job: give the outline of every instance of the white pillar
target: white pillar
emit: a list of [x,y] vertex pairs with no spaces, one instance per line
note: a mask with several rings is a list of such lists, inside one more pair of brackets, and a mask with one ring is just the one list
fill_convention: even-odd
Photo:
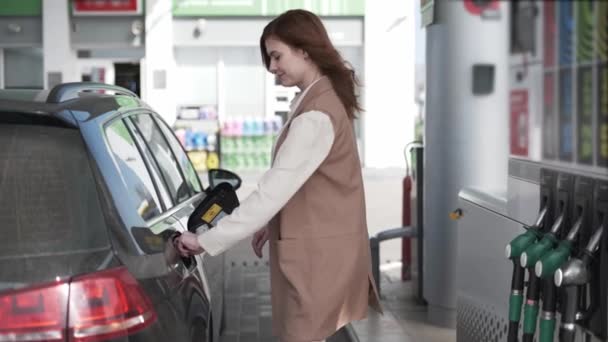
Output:
[[77,59],[76,53],[71,47],[70,30],[69,3],[71,6],[71,1],[65,0],[54,0],[52,1],[42,1],[42,27],[43,53],[44,87],[47,88],[55,84],[49,84],[49,72],[59,77],[51,79],[51,81],[59,80],[64,83],[81,81],[78,72],[74,66]]
[[173,93],[175,69],[175,62],[173,50],[173,35],[172,0],[147,0],[145,3],[146,8],[145,31],[146,36],[145,43],[145,62],[141,64],[143,77],[142,78],[142,98],[171,125],[175,121],[176,115],[176,101]]
[[366,167],[405,167],[405,163],[403,151],[406,143],[412,141],[414,136],[414,123],[416,111],[414,85],[415,77],[414,60],[415,52],[414,1],[391,0],[365,1],[364,40],[365,44],[364,59],[365,63],[364,106],[363,122],[364,142],[364,159]]
[[2,48],[0,48],[0,89],[4,89],[4,77],[5,79],[4,72],[4,49]]
[[[456,303],[457,222],[449,219],[449,213],[458,207],[458,192],[465,187],[474,187],[489,193],[502,193],[506,190],[509,152],[508,135],[508,73],[509,11],[508,2],[500,2],[499,18],[485,19],[467,12],[462,1],[435,1],[435,23],[427,28],[426,54],[427,86],[424,145],[424,213],[423,217],[424,241],[424,289],[423,294],[429,305],[429,320],[436,324],[454,326],[456,319]],[[493,64],[495,68],[493,92],[485,95],[473,95],[473,71],[474,64]]]

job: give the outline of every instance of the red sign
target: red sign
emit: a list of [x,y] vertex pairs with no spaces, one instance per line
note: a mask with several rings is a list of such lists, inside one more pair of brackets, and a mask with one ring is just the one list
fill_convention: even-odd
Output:
[[142,9],[141,0],[72,0],[73,4],[73,13],[76,15],[111,15],[122,14],[120,15],[129,14],[142,14]]
[[464,5],[467,11],[472,14],[475,15],[481,15],[484,11],[489,10],[493,11],[498,10],[499,6],[499,1],[497,0],[491,0],[488,2],[484,2],[483,4],[479,4],[477,1],[471,0],[464,0]]
[[555,19],[555,3],[551,1],[543,2],[544,8],[544,28],[543,32],[544,38],[544,47],[543,51],[544,56],[543,61],[545,67],[553,67],[555,62],[556,52],[556,43],[557,31]]
[[510,96],[510,152],[512,155],[523,156],[528,156],[529,138],[529,101],[528,90],[518,89],[520,90],[512,90]]

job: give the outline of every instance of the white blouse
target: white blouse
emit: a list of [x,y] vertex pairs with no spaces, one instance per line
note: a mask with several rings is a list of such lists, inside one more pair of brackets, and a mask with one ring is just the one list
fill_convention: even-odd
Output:
[[[315,84],[318,80],[309,85],[292,103],[289,117],[284,127],[290,124],[289,131],[283,143],[277,152],[270,169],[264,173],[259,181],[255,190],[229,215],[221,219],[215,227],[198,235],[199,243],[207,253],[214,256],[220,254],[244,239],[252,235],[268,223],[300,188],[319,166],[328,155],[334,141],[334,135],[333,126],[328,115],[318,111],[311,111],[303,113],[293,119],[293,114],[310,88]],[[279,136],[285,133],[282,129]]]

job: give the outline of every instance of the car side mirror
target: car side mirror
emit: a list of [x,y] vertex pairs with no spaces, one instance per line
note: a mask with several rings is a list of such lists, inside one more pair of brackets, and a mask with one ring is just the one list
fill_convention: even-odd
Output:
[[210,169],[208,172],[208,177],[210,188],[211,189],[215,188],[218,184],[227,183],[231,185],[235,191],[240,187],[242,181],[240,177],[236,174],[230,171],[223,169]]

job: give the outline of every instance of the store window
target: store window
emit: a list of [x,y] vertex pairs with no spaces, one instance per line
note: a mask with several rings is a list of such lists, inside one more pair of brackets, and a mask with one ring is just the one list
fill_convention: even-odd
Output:
[[182,146],[177,139],[170,128],[164,123],[157,120],[158,125],[160,126],[176,157],[178,161],[186,179],[188,185],[193,193],[200,193],[202,190],[201,184],[197,174]]
[[174,203],[180,203],[190,197],[190,188],[184,178],[178,165],[179,165],[165,138],[152,117],[148,114],[142,114],[130,117],[150,150],[152,155],[160,170],[162,177]]
[[117,120],[107,127],[105,131],[108,143],[116,158],[125,186],[129,189],[134,189],[134,191],[129,191],[133,203],[141,217],[145,220],[149,220],[157,216],[162,212],[159,200],[154,187],[153,183],[137,147],[125,124],[122,120]]
[[[43,77],[44,73],[43,68],[43,55],[42,48],[31,48],[8,48],[4,49],[4,78],[3,80],[5,89],[43,89]],[[2,53],[1,48],[0,53]]]

